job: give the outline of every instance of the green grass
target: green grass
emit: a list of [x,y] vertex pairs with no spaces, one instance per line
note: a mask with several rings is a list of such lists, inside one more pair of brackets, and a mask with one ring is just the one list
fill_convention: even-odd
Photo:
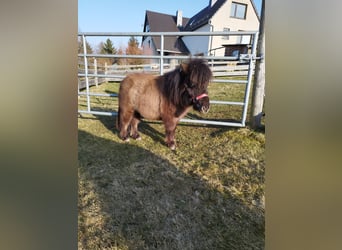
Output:
[[[265,136],[263,131],[254,131],[248,128],[234,128],[180,124],[176,131],[177,149],[174,153],[165,146],[163,125],[158,122],[142,122],[139,126],[143,140],[124,143],[117,136],[114,117],[96,116],[86,115],[78,118],[79,162],[79,249],[264,249],[264,214]],[[208,90],[212,100],[227,100],[225,93],[237,102],[243,95],[242,85],[212,84]],[[241,111],[237,109],[212,105],[208,115],[191,114],[205,118],[230,119],[240,119]],[[116,98],[98,98],[92,97],[93,107],[99,110],[117,110]],[[91,88],[91,92],[103,92],[118,93],[118,83],[107,83],[95,88]],[[79,108],[84,108],[85,103],[84,98],[79,98]]]

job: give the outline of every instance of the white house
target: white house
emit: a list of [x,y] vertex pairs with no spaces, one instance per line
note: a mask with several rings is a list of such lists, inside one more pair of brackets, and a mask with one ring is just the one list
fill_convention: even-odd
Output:
[[[181,11],[177,11],[176,15],[174,16],[146,11],[145,20],[144,31],[162,31],[166,32],[171,31],[204,31],[208,32],[213,31],[256,31],[259,27],[259,17],[253,0],[209,0],[209,4],[190,19],[182,17]],[[217,56],[232,55],[236,55],[240,53],[247,53],[251,43],[251,36],[184,36],[182,37],[170,37],[165,43],[164,47],[167,51],[166,52],[171,54],[202,55],[206,56],[211,55]],[[159,42],[158,38],[145,36],[143,38],[142,45],[145,51],[149,51],[149,54],[158,54]]]

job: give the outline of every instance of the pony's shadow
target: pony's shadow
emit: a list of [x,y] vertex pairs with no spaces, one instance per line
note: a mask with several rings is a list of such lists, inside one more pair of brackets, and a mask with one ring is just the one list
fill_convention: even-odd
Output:
[[[165,135],[151,126],[150,124],[158,124],[156,123],[158,122],[150,122],[142,121],[139,125],[139,129],[140,133],[144,134],[144,135],[148,136],[154,140],[162,144],[165,144],[165,140],[164,139]],[[163,125],[162,123],[158,123],[160,126],[164,126]]]
[[[165,135],[150,125],[157,124],[163,128],[163,124],[160,122],[150,121],[146,121],[142,120],[139,125],[139,133],[151,138],[156,142],[160,143],[161,145],[165,145]],[[241,128],[236,127],[224,127],[216,125],[191,124],[187,123],[181,123],[176,126],[188,126],[205,127],[216,128],[209,134],[213,138],[218,137],[225,133],[229,131],[235,131]],[[97,119],[110,131],[118,137],[119,132],[116,127],[116,116],[109,116],[95,115],[96,119]],[[203,117],[197,115],[192,113],[188,113],[186,118],[197,119],[203,119]],[[265,133],[265,126],[263,125],[262,127],[255,129],[256,132]],[[231,122],[239,122],[236,120],[231,119],[224,121]],[[247,123],[245,127],[250,127],[249,123]],[[84,119],[94,119],[92,118],[83,118]],[[107,110],[102,110],[105,111]]]
[[[139,123],[139,133],[149,137],[153,139],[154,141],[159,143],[163,145],[165,144],[165,135],[151,126],[153,124],[157,124],[163,127],[162,123],[154,121],[144,121],[144,120]],[[110,131],[114,134],[118,136],[119,132],[116,126],[116,116],[109,116],[95,115],[96,119],[97,119]],[[221,134],[231,130],[235,130],[239,128],[229,127],[221,127],[217,125],[209,125],[197,124],[181,123],[176,126],[182,126],[186,127],[187,126],[206,127],[217,128],[209,135],[212,137],[216,137],[221,135]],[[197,119],[203,118],[195,114],[188,114],[186,118]]]
[[[164,137],[165,135],[151,126],[150,124],[158,124],[163,127],[163,124],[161,123],[149,121],[141,121],[139,124],[139,133],[147,136],[153,139],[153,140],[162,144],[165,144]],[[118,119],[114,116],[108,116],[96,115],[96,118],[110,131],[118,136],[119,132],[117,128],[116,127],[116,119]]]

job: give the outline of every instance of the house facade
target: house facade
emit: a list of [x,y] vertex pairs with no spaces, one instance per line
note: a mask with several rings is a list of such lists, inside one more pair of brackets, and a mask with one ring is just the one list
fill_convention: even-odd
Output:
[[[209,4],[191,18],[183,18],[179,10],[174,17],[172,16],[159,13],[156,15],[149,11],[146,11],[145,20],[144,31],[162,31],[164,32],[173,31],[209,32],[214,31],[255,31],[259,29],[259,17],[255,6],[253,0],[209,0]],[[168,37],[164,46],[166,53],[193,55],[214,56],[235,56],[243,53],[247,53],[251,46],[251,36],[247,35],[243,36],[198,36]],[[144,51],[149,52],[145,54],[156,54],[160,53],[160,39],[145,36],[142,43]]]

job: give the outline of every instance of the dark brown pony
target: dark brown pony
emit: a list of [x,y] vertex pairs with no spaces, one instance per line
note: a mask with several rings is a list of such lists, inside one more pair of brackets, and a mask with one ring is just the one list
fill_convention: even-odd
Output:
[[207,87],[212,76],[212,73],[205,61],[198,59],[193,59],[187,63],[183,63],[174,70],[161,76],[156,76],[149,74],[142,73],[130,74],[120,83],[119,98],[119,107],[117,121],[117,127],[120,131],[119,135],[122,140],[128,141],[130,136],[135,139],[141,139],[137,129],[141,118],[152,120],[160,120],[164,123],[166,134],[166,144],[173,150],[176,148],[175,137],[176,126],[180,119],[184,117],[192,106],[197,111],[205,113],[209,111],[209,98],[207,92]]

